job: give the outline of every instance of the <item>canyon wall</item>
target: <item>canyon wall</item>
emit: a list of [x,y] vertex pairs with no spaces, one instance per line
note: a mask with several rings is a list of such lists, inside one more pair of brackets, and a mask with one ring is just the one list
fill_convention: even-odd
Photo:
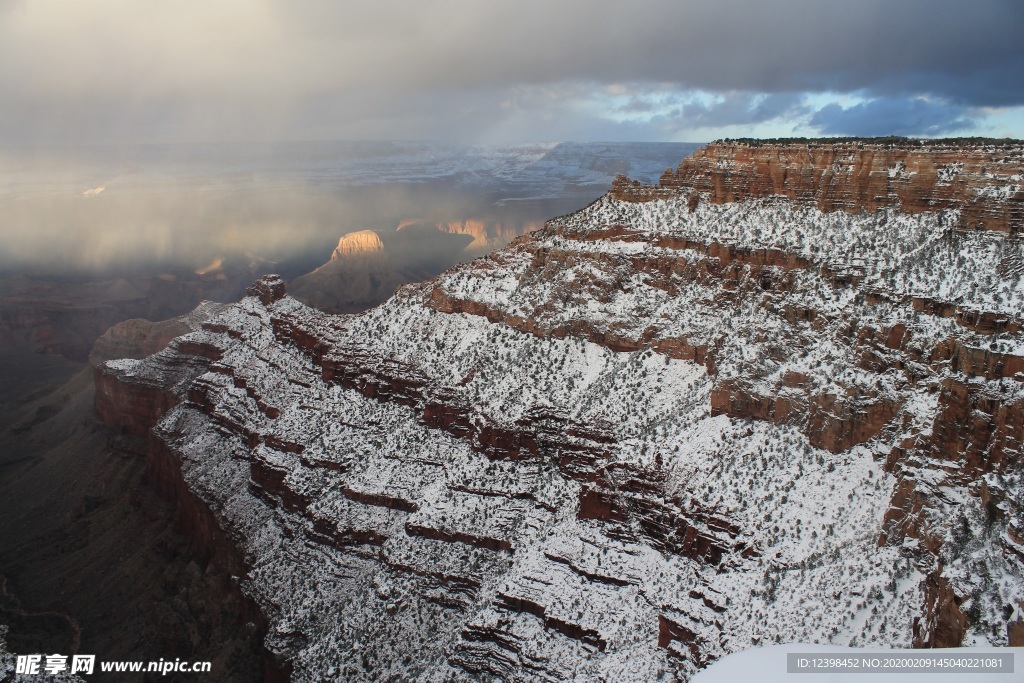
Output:
[[[620,179],[605,197],[483,258],[456,267],[428,282],[403,287],[382,306],[358,315],[330,316],[293,300],[273,276],[255,283],[247,296],[148,359],[108,361],[97,373],[97,410],[110,423],[151,436],[152,477],[204,520],[199,535],[238,545],[242,588],[267,616],[267,648],[292,667],[293,680],[473,680],[481,678],[559,680],[686,678],[723,654],[769,642],[824,642],[885,647],[1020,644],[1024,614],[1024,497],[1020,458],[1024,423],[1024,255],[1011,191],[1014,174],[977,167],[988,148],[798,144],[757,146],[712,144],[652,187]],[[941,183],[878,186],[878,173],[896,179],[904,165],[917,175],[954,165],[965,189],[948,195]],[[1000,147],[1001,168],[1020,168],[1022,150]],[[971,201],[1001,193],[974,221]]]

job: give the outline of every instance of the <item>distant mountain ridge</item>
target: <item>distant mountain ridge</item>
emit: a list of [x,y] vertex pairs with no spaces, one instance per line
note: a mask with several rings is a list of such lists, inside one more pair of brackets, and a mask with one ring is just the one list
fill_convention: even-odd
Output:
[[[552,191],[565,188],[551,187],[553,179],[564,185],[606,184],[618,173],[653,182],[661,172],[701,146],[696,143],[589,143],[561,142],[500,145],[474,145],[421,141],[313,141],[260,144],[171,144],[26,151],[24,161],[13,160],[6,174],[0,172],[0,194],[11,192],[22,194],[48,193],[64,188],[77,195],[102,183],[107,194],[129,186],[145,190],[210,183],[235,190],[275,183],[302,183],[317,187],[346,187],[385,183],[425,182],[431,179],[456,178],[468,186],[507,184],[514,187],[545,183]],[[53,186],[58,173],[62,180],[58,189]]]

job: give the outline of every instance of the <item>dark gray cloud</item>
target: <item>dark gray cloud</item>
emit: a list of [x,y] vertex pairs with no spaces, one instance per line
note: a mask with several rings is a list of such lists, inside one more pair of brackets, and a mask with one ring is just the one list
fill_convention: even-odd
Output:
[[[638,134],[642,139],[724,125],[740,126],[770,118],[801,115],[800,93],[853,93],[890,103],[925,96],[964,108],[1024,106],[1024,4],[1018,0],[861,0],[841,3],[818,0],[638,0],[628,3],[606,0],[520,0],[516,2],[365,0],[240,0],[159,2],[155,0],[0,1],[0,138],[71,141],[347,137],[499,137],[507,133],[547,140],[574,128],[594,134]],[[643,97],[644,90],[678,93],[678,109]],[[632,102],[615,100],[606,89],[616,87],[641,91]],[[720,99],[694,103],[694,91],[721,95]]]
[[921,98],[879,98],[846,107],[836,103],[829,104],[816,111],[810,120],[810,124],[824,134],[831,135],[875,136],[890,135],[914,135],[941,136],[969,130],[976,126],[975,114],[971,108],[942,101],[934,101]]
[[777,93],[765,94],[729,92],[709,103],[697,101],[685,103],[681,108],[679,114],[683,122],[690,125],[702,127],[750,125],[766,122],[782,117],[795,118],[807,115],[811,110],[800,95],[792,93]]
[[1024,102],[1024,51],[1020,38],[1024,25],[1024,5],[1016,0],[993,0],[965,3],[960,0],[864,0],[842,3],[813,0],[720,0],[714,3],[672,0],[639,0],[629,3],[581,0],[555,3],[524,0],[516,3],[426,2],[414,9],[406,3],[301,3],[288,5],[289,18],[311,35],[330,40],[340,27],[365,26],[362,41],[386,48],[367,53],[366,74],[370,79],[393,78],[404,86],[463,88],[491,87],[504,83],[540,83],[567,80],[666,82],[703,90],[773,92],[879,89],[884,91],[920,89],[980,106]]

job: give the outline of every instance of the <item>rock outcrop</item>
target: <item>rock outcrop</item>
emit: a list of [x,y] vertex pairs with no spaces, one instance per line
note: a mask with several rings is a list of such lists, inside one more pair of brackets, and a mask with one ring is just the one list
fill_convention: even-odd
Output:
[[0,278],[0,346],[11,349],[19,348],[42,353],[56,353],[76,362],[89,362],[94,342],[101,336],[113,355],[125,338],[152,333],[154,341],[167,341],[174,330],[167,328],[145,332],[137,323],[129,334],[129,326],[120,326],[113,336],[105,334],[111,327],[129,320],[165,320],[187,313],[203,300],[233,300],[242,294],[253,276],[249,269],[237,265],[229,269],[229,277],[220,279],[194,276],[152,275],[94,281],[71,275],[52,278],[13,275]]
[[141,359],[161,351],[174,339],[197,329],[213,315],[220,311],[224,306],[213,302],[204,301],[187,314],[166,320],[155,322],[139,318],[129,319],[114,325],[95,341],[89,356],[90,367],[97,368],[106,361],[125,358]]
[[391,296],[400,285],[432,277],[460,260],[460,255],[473,238],[467,235],[450,233],[428,225],[414,224],[396,232],[364,230],[348,233],[341,237],[328,262],[313,271],[294,280],[289,286],[293,294],[307,304],[332,313],[358,312],[378,304]]
[[[995,163],[974,172],[986,149],[900,146],[854,154],[854,145],[712,146],[654,188],[619,179],[610,194],[487,257],[461,265],[428,282],[403,287],[384,305],[356,316],[328,316],[289,297],[279,279],[261,279],[244,298],[148,359],[108,361],[97,375],[97,408],[108,422],[151,436],[151,476],[205,521],[196,533],[236,544],[245,561],[242,588],[260,605],[270,626],[265,645],[293,667],[293,680],[467,679],[562,680],[684,678],[725,653],[767,642],[797,641],[896,646],[1018,642],[1024,586],[1024,491],[1022,483],[1024,252],[1009,192],[983,206],[984,222],[964,218],[991,187],[1009,187]],[[923,171],[955,165],[966,189],[947,196],[940,183],[878,186],[875,176],[891,159]],[[999,168],[1020,167],[1021,147],[1000,147]]]
[[367,258],[374,254],[380,254],[385,250],[384,245],[377,233],[370,230],[363,230],[349,233],[341,237],[335,250],[332,255],[332,260],[354,257]]

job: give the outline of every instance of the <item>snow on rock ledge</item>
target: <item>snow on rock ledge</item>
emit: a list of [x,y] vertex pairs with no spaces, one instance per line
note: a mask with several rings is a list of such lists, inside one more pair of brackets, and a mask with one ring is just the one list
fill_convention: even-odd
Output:
[[958,231],[959,207],[904,213],[888,205],[870,213],[826,210],[780,197],[719,199],[695,188],[629,186],[649,202],[609,196],[497,252],[400,291],[378,309],[354,316],[328,316],[287,297],[279,280],[261,279],[247,296],[145,361],[110,361],[98,370],[97,408],[107,422],[154,435],[153,471],[179,480],[183,504],[204,506],[246,561],[242,585],[270,622],[267,647],[293,666],[293,680],[476,680],[653,680],[666,675],[684,678],[732,651],[788,640],[893,647],[1021,643],[1024,590],[1024,494],[1020,458],[1024,427],[1024,347],[1018,317],[1024,294],[1021,242],[1014,234]]

